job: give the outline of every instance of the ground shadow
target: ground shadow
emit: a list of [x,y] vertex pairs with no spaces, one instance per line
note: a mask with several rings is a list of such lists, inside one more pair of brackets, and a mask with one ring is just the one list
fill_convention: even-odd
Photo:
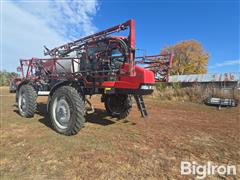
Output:
[[99,109],[95,109],[95,112],[91,114],[86,115],[86,121],[92,123],[101,125],[105,126],[107,125],[114,124],[115,122],[109,119],[111,118],[107,117],[108,116],[105,110]]
[[13,111],[14,112],[18,114],[19,115],[20,115],[19,111],[16,109],[18,108],[17,104],[13,104],[12,107],[14,108]]
[[37,112],[35,113],[39,115],[43,117],[37,121],[39,121],[39,122],[43,124],[49,128],[53,129],[52,128],[51,123],[50,124],[49,116],[47,112],[47,105],[43,103],[38,103],[37,108]]

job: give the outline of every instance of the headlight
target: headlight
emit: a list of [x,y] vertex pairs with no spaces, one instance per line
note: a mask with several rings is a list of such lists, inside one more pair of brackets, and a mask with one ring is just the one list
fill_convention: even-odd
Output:
[[141,88],[139,88],[145,90],[149,90],[153,89],[153,86],[151,85],[141,85]]

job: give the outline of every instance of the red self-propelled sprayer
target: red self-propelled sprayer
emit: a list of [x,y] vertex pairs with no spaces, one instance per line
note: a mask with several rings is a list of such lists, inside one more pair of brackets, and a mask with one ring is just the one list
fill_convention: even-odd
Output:
[[[135,23],[133,19],[121,24],[97,33],[65,44],[50,50],[45,47],[44,55],[51,56],[47,58],[20,59],[20,67],[22,74],[22,80],[17,89],[16,98],[18,105],[19,113],[24,117],[33,117],[37,107],[37,96],[48,95],[48,100],[47,109],[50,116],[50,120],[53,128],[58,132],[65,135],[75,135],[84,126],[86,114],[94,112],[94,108],[87,98],[88,95],[100,94],[106,110],[109,115],[121,119],[127,117],[132,107],[132,97],[134,97],[141,113],[142,117],[147,117],[147,111],[142,96],[152,94],[156,76],[162,73],[158,70],[163,67],[161,59],[146,57],[141,57],[139,61],[135,60]],[[164,56],[168,66],[171,61],[171,54],[161,55]],[[165,68],[162,80],[166,81],[169,74],[167,69]],[[112,35],[123,31],[127,31],[129,35],[121,36]],[[138,63],[143,65],[135,64]]]

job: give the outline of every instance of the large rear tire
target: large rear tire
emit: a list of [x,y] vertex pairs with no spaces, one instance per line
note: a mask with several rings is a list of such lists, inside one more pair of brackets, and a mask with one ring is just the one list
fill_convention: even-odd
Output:
[[28,118],[33,117],[37,108],[37,104],[36,100],[37,98],[37,94],[33,87],[30,85],[22,85],[20,88],[18,93],[17,94],[18,109],[21,116]]
[[127,117],[128,116],[130,112],[132,107],[132,103],[131,98],[129,95],[119,94],[115,94],[113,95],[104,95],[104,102],[105,108],[107,112],[110,116],[115,117],[119,119],[123,119]]
[[68,136],[77,134],[82,127],[84,127],[85,119],[84,115],[85,111],[85,105],[83,97],[80,95],[76,89],[70,86],[63,86],[61,87],[55,91],[51,99],[50,106],[51,123],[54,130],[57,132]]

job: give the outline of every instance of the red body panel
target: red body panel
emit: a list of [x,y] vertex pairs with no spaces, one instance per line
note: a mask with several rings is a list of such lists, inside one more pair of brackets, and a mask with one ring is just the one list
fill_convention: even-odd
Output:
[[[139,89],[141,84],[155,84],[154,73],[151,71],[145,69],[138,66],[135,66],[135,72],[134,76],[132,76],[120,75],[118,81],[111,82],[111,81],[104,82],[102,85],[104,87],[125,88],[123,89]],[[123,64],[122,70],[127,71],[128,71],[129,67],[129,64],[125,64],[124,66]]]

